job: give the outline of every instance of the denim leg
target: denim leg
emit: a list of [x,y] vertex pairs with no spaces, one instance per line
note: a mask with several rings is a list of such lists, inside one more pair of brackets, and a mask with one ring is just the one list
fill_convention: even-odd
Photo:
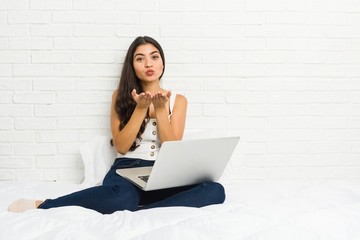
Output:
[[[66,206],[79,206],[95,210],[104,214],[110,214],[116,211],[125,210],[136,211],[138,206],[141,191],[135,186],[117,174],[116,173],[116,169],[122,167],[123,163],[116,162],[104,178],[103,185],[89,188],[54,199],[48,199],[38,207],[44,209]],[[123,161],[127,164],[133,161]]]
[[[197,208],[209,205],[223,203],[225,200],[225,192],[224,187],[220,184],[216,182],[203,182],[205,183],[198,184],[188,188],[187,190],[183,190],[183,188],[179,188],[178,192],[162,200],[142,206],[138,208],[139,210],[152,208],[159,207],[184,206],[189,207],[197,207]],[[162,194],[166,195],[166,191],[172,192],[176,191],[176,187],[171,189],[160,190],[158,191],[162,191]]]
[[[180,206],[195,207],[201,207],[213,204],[219,204],[224,202],[225,198],[225,191],[221,184],[214,182],[205,182],[197,185],[178,188],[173,188],[148,192],[144,192],[128,181],[117,174],[115,169],[123,168],[149,166],[154,164],[149,161],[143,161],[139,159],[117,159],[110,170],[105,177],[102,186],[98,186],[86,189],[76,192],[54,199],[48,199],[38,207],[44,209],[66,206],[80,206],[94,210],[104,214],[110,214],[116,211],[125,210],[135,211],[136,210],[160,207]],[[140,200],[145,197],[145,206],[138,207]],[[151,195],[155,197],[146,199],[146,197]],[[151,200],[156,199],[156,201]]]

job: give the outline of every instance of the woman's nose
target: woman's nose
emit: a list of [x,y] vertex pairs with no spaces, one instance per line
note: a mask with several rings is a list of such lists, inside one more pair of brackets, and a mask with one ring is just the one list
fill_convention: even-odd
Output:
[[150,60],[146,60],[145,63],[145,67],[152,67],[152,61]]

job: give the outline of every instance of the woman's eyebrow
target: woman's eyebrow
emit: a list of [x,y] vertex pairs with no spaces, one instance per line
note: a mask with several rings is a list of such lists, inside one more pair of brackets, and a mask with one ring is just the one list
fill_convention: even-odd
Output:
[[[133,56],[135,57],[139,55],[144,56],[146,55],[142,53],[138,53]],[[159,55],[159,51],[156,50],[152,52],[148,55],[151,55],[155,53],[158,53]]]
[[134,58],[139,55],[141,56],[145,56],[145,55],[141,53],[138,53],[134,55]]

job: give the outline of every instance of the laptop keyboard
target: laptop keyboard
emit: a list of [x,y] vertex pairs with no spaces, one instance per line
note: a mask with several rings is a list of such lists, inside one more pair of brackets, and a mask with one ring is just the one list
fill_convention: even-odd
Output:
[[149,177],[149,175],[145,175],[147,176],[138,176],[138,178],[139,178],[145,182],[147,182]]

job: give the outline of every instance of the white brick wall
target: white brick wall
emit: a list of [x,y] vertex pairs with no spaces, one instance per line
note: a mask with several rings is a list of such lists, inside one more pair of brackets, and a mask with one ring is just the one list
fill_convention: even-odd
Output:
[[95,135],[109,135],[109,110],[112,90],[116,87],[125,53],[132,40],[139,35],[149,35],[159,40],[166,52],[167,66],[163,81],[165,87],[186,93],[190,103],[186,128],[196,130],[211,130],[224,135],[240,135],[241,139],[232,160],[232,172],[238,179],[360,179],[360,4],[358,0],[323,0],[319,1],[275,0],[174,1],[162,0],[141,1],[113,0],[0,0],[0,180],[80,181],[84,174],[78,146]]

